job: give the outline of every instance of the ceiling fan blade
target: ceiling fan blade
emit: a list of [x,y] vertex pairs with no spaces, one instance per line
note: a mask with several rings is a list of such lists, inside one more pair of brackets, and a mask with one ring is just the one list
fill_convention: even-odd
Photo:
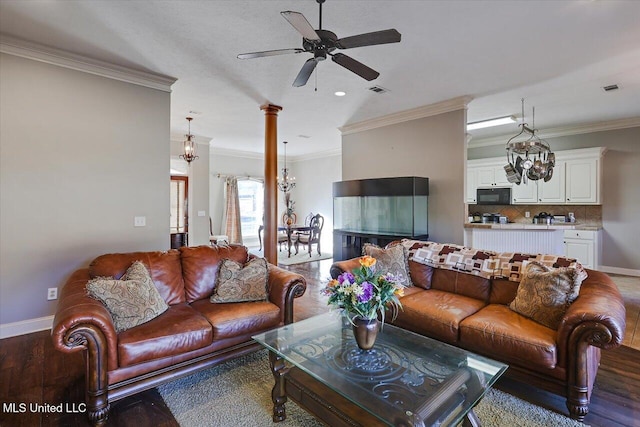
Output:
[[321,40],[315,30],[304,16],[304,15],[298,12],[288,11],[284,11],[280,13],[304,38],[308,40],[319,41]]
[[336,46],[341,49],[346,49],[358,47],[392,43],[396,43],[401,41],[401,35],[396,29],[387,29],[389,30],[384,30],[352,36],[339,39],[336,43]]
[[376,71],[356,60],[348,56],[341,53],[337,53],[332,56],[332,60],[347,69],[358,75],[366,80],[370,81],[375,79],[379,76],[379,72]]
[[289,49],[284,49],[263,51],[257,52],[245,53],[237,55],[237,59],[250,59],[262,57],[281,55],[288,54],[295,54],[299,53],[304,52],[304,49],[298,48],[293,48]]
[[316,58],[311,58],[306,61],[301,70],[298,74],[293,84],[294,87],[300,87],[305,85],[313,72],[317,64]]

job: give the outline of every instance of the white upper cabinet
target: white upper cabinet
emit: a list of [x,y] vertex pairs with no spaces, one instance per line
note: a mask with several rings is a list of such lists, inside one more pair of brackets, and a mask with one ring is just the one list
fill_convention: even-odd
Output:
[[466,203],[472,204],[476,204],[476,196],[478,168],[469,167],[467,169],[466,192]]
[[548,181],[540,180],[535,181],[527,180],[527,184],[514,185],[512,190],[513,204],[565,204],[565,161],[556,161],[556,165],[554,166],[552,178]]
[[476,168],[477,172],[477,187],[510,187],[513,185],[506,179],[506,173],[504,169],[504,164],[507,163],[503,160],[494,165],[480,166]]
[[552,178],[548,181],[538,181],[538,202],[544,204],[562,204],[565,200],[565,169],[566,165],[564,161],[556,161],[556,165],[554,166]]
[[514,204],[534,204],[538,203],[538,181],[528,180],[526,184],[522,183],[519,185],[514,185],[512,188],[512,198]]
[[600,204],[599,177],[599,159],[577,159],[566,161],[566,204]]
[[[506,179],[506,174],[503,167],[505,161],[501,158],[493,158],[468,161],[467,182],[467,203],[475,203],[475,198],[476,188],[490,187],[496,186],[512,188],[512,198],[514,204],[601,204],[602,168],[602,158],[607,148],[603,147],[560,151],[556,153],[556,162],[552,178],[548,181],[541,180],[535,181],[527,180],[526,184],[522,183],[518,185],[509,183]],[[474,184],[470,176],[475,178],[475,189]]]

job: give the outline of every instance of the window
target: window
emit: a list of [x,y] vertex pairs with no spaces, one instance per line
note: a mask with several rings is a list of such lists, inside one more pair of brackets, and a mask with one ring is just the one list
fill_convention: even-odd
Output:
[[188,186],[188,178],[180,176],[171,176],[170,187],[170,233],[183,233],[188,232],[188,217],[187,208]]
[[262,182],[250,179],[238,179],[238,192],[240,209],[242,234],[243,238],[257,238],[259,226],[263,224],[264,194],[264,186]]

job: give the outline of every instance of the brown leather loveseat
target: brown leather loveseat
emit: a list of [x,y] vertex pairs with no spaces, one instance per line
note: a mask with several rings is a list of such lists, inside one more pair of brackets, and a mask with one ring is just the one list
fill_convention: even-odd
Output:
[[[64,352],[84,351],[86,367],[86,400],[88,416],[95,424],[103,424],[106,420],[111,402],[224,361],[260,349],[259,345],[251,339],[253,335],[293,321],[293,300],[306,292],[306,282],[304,277],[268,264],[268,300],[260,301],[214,304],[209,301],[223,258],[245,263],[251,257],[243,245],[187,247],[161,252],[143,252],[102,255],[92,261],[89,267],[75,271],[62,289],[52,328],[52,335],[55,347]],[[120,333],[116,332],[111,314],[103,303],[87,295],[86,284],[91,278],[107,276],[119,279],[133,262],[140,260],[146,266],[157,289],[169,308],[154,319]]]
[[[572,418],[582,421],[587,413],[592,389],[600,361],[600,350],[617,347],[622,343],[625,327],[625,309],[622,297],[609,276],[599,271],[585,269],[588,276],[582,282],[577,299],[569,306],[556,329],[552,329],[512,310],[509,306],[516,296],[519,284],[518,277],[523,260],[547,260],[560,265],[573,261],[551,255],[507,253],[494,253],[453,245],[442,244],[430,255],[434,265],[416,262],[417,250],[432,243],[406,240],[386,246],[404,246],[409,276],[414,285],[406,289],[401,301],[403,308],[393,323],[398,326],[509,364],[506,375],[566,397],[569,413]],[[478,271],[459,271],[468,267],[482,269],[482,265],[487,265],[492,257],[495,261],[494,266],[506,273],[495,277],[481,277]],[[334,278],[359,266],[357,258],[333,263],[330,274]],[[454,259],[448,269],[445,263]]]

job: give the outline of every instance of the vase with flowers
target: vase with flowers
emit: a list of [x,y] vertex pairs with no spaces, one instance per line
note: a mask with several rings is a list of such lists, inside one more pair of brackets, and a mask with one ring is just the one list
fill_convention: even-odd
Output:
[[383,274],[376,269],[376,259],[369,256],[364,256],[359,259],[360,266],[351,272],[344,272],[335,279],[331,280],[323,290],[324,294],[328,296],[328,304],[343,311],[353,326],[354,333],[359,349],[368,350],[373,347],[380,325],[384,323],[388,309],[394,318],[402,307],[399,299],[404,293],[404,287],[399,283],[394,275],[390,273]]

